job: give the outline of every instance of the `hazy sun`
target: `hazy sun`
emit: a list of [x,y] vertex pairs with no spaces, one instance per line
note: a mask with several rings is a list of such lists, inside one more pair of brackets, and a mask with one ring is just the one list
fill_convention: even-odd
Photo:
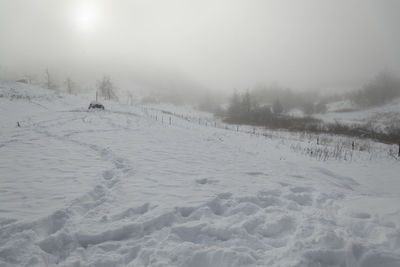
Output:
[[79,6],[76,10],[76,22],[78,27],[83,30],[92,30],[95,28],[97,21],[98,13],[96,7],[92,5],[87,4],[85,5]]

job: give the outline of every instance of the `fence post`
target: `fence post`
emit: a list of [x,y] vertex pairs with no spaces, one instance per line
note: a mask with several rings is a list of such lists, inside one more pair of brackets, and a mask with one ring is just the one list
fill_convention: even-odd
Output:
[[354,150],[355,144],[353,140],[352,143],[352,150]]
[[400,142],[399,145],[398,157],[400,157]]
[[169,123],[171,126],[171,117],[169,117]]
[[317,145],[319,145],[319,137],[317,137]]
[[237,124],[237,133],[239,130],[239,126]]

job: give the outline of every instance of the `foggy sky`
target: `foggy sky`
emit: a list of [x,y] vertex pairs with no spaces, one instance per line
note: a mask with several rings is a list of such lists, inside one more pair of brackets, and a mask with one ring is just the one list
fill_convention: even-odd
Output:
[[[74,77],[96,77],[102,74],[108,74],[119,79],[130,79],[152,87],[167,83],[174,86],[181,81],[186,87],[190,82],[194,87],[221,90],[249,88],[256,84],[276,82],[295,89],[336,88],[361,85],[384,69],[400,74],[400,1],[396,0],[99,0],[88,1],[68,0],[0,0],[0,70],[11,69],[22,73],[33,72],[40,73],[45,68]],[[80,25],[78,14],[81,6],[88,6],[95,11],[93,25]]]

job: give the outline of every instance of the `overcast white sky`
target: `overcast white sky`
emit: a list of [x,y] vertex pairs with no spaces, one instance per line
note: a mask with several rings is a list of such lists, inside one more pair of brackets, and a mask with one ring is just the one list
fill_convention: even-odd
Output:
[[47,67],[65,75],[90,77],[107,73],[115,76],[128,78],[152,85],[171,77],[197,83],[207,88],[219,90],[237,88],[249,88],[258,83],[277,82],[285,86],[302,89],[311,88],[335,88],[362,84],[384,68],[400,74],[400,1],[396,0],[91,0],[0,0],[0,68],[24,72],[31,71],[40,72]]

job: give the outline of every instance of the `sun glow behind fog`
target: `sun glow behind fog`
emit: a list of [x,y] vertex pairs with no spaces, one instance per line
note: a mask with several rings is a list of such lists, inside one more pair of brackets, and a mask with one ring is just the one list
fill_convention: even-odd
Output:
[[91,31],[95,29],[98,22],[98,14],[99,16],[98,8],[92,4],[81,4],[83,5],[77,7],[76,9],[75,18],[76,24],[79,29],[85,31]]

